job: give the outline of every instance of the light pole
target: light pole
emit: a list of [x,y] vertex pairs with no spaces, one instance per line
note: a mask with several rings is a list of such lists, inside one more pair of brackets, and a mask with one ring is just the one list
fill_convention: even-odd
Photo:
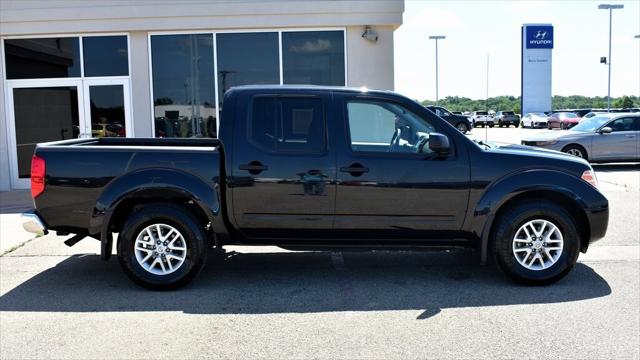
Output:
[[608,68],[608,87],[607,106],[608,112],[610,112],[611,104],[610,90],[611,80],[611,48],[612,26],[612,9],[622,9],[625,5],[617,4],[600,4],[597,9],[602,9],[609,10],[609,43],[608,64],[607,62]]
[[435,40],[435,53],[436,83],[436,105],[438,105],[439,98],[438,91],[438,40],[442,40],[446,38],[446,36],[438,35],[436,36],[429,36],[429,39]]

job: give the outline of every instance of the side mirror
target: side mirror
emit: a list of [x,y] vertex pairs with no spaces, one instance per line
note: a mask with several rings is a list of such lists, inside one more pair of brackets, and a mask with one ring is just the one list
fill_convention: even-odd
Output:
[[607,126],[608,127],[605,127],[599,130],[599,133],[602,134],[610,134],[612,132],[612,128]]
[[448,137],[442,134],[438,133],[429,133],[429,149],[433,151],[439,155],[448,155],[450,151],[450,145]]

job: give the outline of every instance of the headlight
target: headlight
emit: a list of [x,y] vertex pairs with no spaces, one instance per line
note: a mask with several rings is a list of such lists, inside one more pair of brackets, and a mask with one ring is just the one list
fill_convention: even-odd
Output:
[[553,140],[549,141],[539,141],[535,142],[536,146],[547,146],[556,144],[559,141],[557,140]]

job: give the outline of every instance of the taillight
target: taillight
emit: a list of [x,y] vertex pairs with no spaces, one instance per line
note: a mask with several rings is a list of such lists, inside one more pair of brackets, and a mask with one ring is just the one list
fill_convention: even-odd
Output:
[[45,160],[37,155],[32,156],[31,169],[31,194],[34,199],[38,196],[44,191],[45,187]]
[[597,188],[598,184],[597,179],[595,173],[591,170],[585,170],[582,175],[581,178],[583,180],[587,182],[592,185],[592,186]]

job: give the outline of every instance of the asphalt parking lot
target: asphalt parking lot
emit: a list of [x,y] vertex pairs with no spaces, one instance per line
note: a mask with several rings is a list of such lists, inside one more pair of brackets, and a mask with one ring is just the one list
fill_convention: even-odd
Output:
[[[258,248],[232,247],[224,257],[212,258],[203,273],[190,286],[175,292],[150,292],[134,286],[121,271],[115,258],[108,262],[98,260],[99,242],[87,240],[70,249],[51,234],[34,240],[0,258],[0,358],[342,358],[640,358],[640,165],[636,164],[594,165],[603,192],[610,200],[611,217],[607,237],[592,246],[569,275],[554,286],[526,287],[514,284],[493,268],[477,265],[468,252],[374,252],[356,253],[290,252],[271,247]],[[547,130],[493,128],[486,131],[488,140],[518,143],[522,134]],[[485,130],[480,127],[468,136],[484,139]]]

